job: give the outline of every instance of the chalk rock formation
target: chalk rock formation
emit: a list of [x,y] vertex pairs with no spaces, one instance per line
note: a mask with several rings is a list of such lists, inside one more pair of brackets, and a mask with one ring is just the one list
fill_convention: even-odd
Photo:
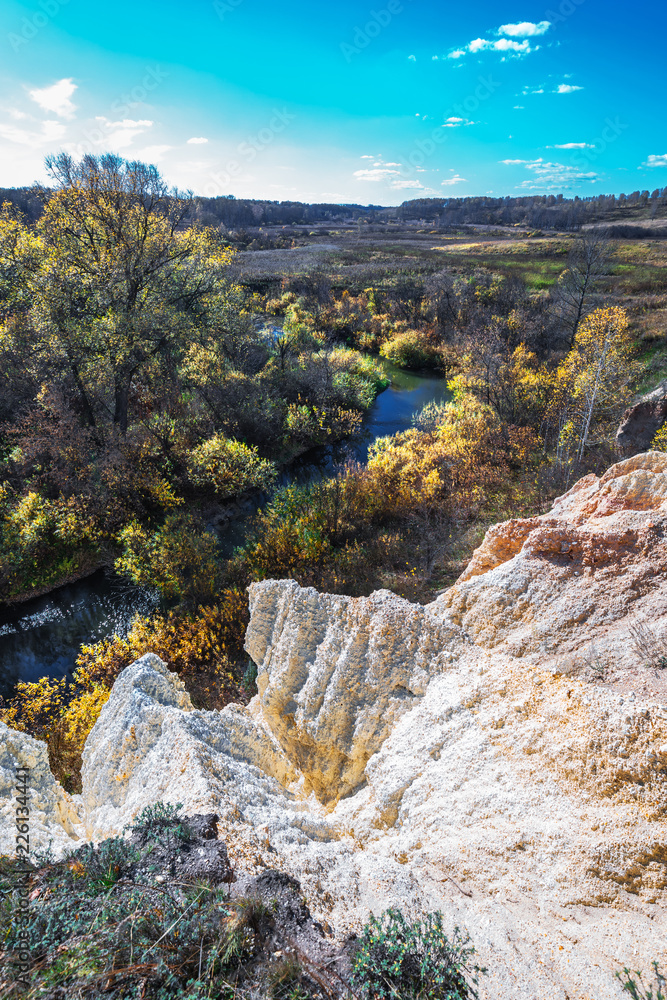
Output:
[[598,658],[631,668],[637,655],[633,650],[628,629],[646,621],[659,641],[667,638],[667,593],[664,576],[667,565],[667,453],[642,453],[612,467],[600,478],[590,474],[577,482],[568,493],[556,500],[551,511],[540,517],[512,520],[492,527],[457,583],[435,602],[484,649],[499,649],[521,658],[531,654],[543,664],[548,657],[566,658],[595,644]]
[[[322,594],[289,581],[265,581],[250,587],[251,620],[245,642],[258,667],[258,694],[247,709],[232,705],[219,712],[196,711],[178,678],[150,653],[122,672],[85,746],[82,799],[65,799],[54,782],[49,795],[67,805],[43,820],[66,841],[76,835],[99,838],[120,830],[143,806],[159,799],[182,802],[188,813],[215,812],[234,867],[255,875],[268,865],[298,879],[316,915],[341,932],[392,904],[409,913],[441,908],[450,924],[466,925],[488,970],[479,993],[486,1000],[609,1000],[623,996],[613,972],[625,964],[648,971],[654,958],[667,967],[667,673],[661,665],[667,653],[667,456],[649,452],[616,465],[602,477],[586,476],[541,516],[492,527],[457,584],[424,608],[382,591],[360,599]],[[10,731],[6,768],[27,739]]]
[[27,786],[29,801],[29,838],[33,846],[45,851],[51,839],[54,852],[59,854],[68,847],[75,847],[83,833],[81,818],[82,811],[79,797],[67,794],[50,771],[46,744],[24,733],[11,729],[0,721],[0,852],[15,854],[17,829],[16,822],[17,815],[23,820],[25,803],[18,801],[23,784],[17,785],[17,767],[26,768]]
[[667,380],[663,380],[656,388],[642,397],[625,411],[616,434],[616,443],[622,453],[629,455],[649,449],[655,433],[661,428],[667,419]]
[[250,587],[251,620],[246,636],[246,647],[258,667],[257,683],[262,715],[283,748],[303,773],[305,791],[314,790],[319,800],[332,803],[363,783],[366,764],[414,701],[423,696],[432,673],[442,668],[452,657],[451,648],[461,641],[460,629],[436,621],[421,606],[413,605],[385,590],[373,593],[369,598],[356,600],[300,588],[294,581],[268,582]]

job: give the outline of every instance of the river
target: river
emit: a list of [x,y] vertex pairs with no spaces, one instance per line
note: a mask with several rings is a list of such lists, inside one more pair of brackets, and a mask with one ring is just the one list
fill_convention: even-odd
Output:
[[[95,642],[116,634],[126,635],[134,615],[150,613],[160,606],[159,594],[136,587],[109,571],[99,570],[91,576],[19,605],[0,607],[0,696],[10,697],[17,680],[35,681],[41,677],[60,678],[71,675],[81,645]],[[283,484],[294,480],[302,482],[331,473],[336,464],[348,457],[360,462],[366,462],[370,444],[377,438],[410,428],[414,414],[430,401],[441,402],[449,397],[443,379],[403,371],[384,361],[391,384],[377,398],[365,416],[361,431],[354,438],[336,445],[314,449],[295,461],[281,478]],[[243,518],[225,527],[222,539],[223,549],[229,551],[242,540],[245,526]]]

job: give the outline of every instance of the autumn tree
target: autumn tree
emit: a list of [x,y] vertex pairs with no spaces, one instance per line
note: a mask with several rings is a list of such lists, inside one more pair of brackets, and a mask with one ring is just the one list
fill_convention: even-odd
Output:
[[7,332],[13,346],[21,336],[30,348],[26,353],[37,377],[58,367],[66,374],[85,421],[92,428],[109,421],[122,438],[127,434],[131,394],[140,379],[164,379],[180,347],[207,317],[220,290],[221,270],[232,254],[211,235],[197,227],[183,227],[192,200],[169,190],[156,168],[110,155],[87,155],[78,163],[64,152],[45,161],[56,188],[44,194],[44,211],[34,230],[29,230],[8,206],[0,219],[0,285],[11,284],[13,313]]
[[573,347],[558,368],[555,378],[554,395],[554,408],[560,411],[560,447],[567,453],[576,447],[576,465],[581,462],[594,418],[601,419],[624,406],[631,382],[639,373],[641,367],[632,359],[635,348],[628,330],[628,318],[624,310],[618,306],[595,309],[579,326]]

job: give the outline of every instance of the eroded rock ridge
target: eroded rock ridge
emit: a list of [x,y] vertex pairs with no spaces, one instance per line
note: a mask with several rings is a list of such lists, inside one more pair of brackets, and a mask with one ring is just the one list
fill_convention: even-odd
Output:
[[246,709],[232,705],[219,712],[196,711],[177,676],[150,653],[122,672],[85,746],[82,796],[68,796],[49,774],[43,744],[4,729],[0,780],[6,787],[14,761],[34,761],[38,837],[53,836],[58,848],[118,832],[146,805],[159,800],[182,803],[188,813],[214,813],[234,867],[255,875],[270,866],[298,878],[315,913],[341,933],[391,904],[410,912],[439,908],[453,924],[466,924],[488,969],[480,995],[487,998],[606,1000],[623,996],[613,973],[624,964],[648,970],[653,959],[667,966],[667,673],[660,661],[667,648],[667,455],[648,452],[613,466],[603,477],[585,476],[543,516],[493,526],[457,584],[423,608],[383,590],[357,600],[300,587],[293,581],[265,581],[250,587],[251,620],[245,643],[258,668],[258,694]]

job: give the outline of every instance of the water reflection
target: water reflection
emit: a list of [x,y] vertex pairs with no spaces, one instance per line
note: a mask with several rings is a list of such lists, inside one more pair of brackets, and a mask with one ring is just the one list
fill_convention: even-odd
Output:
[[71,676],[81,645],[97,641],[115,634],[126,635],[133,615],[149,614],[159,606],[159,593],[134,587],[112,573],[101,570],[89,577],[17,606],[0,606],[0,695],[6,698],[11,695],[17,680],[35,681],[44,676],[55,678]]

